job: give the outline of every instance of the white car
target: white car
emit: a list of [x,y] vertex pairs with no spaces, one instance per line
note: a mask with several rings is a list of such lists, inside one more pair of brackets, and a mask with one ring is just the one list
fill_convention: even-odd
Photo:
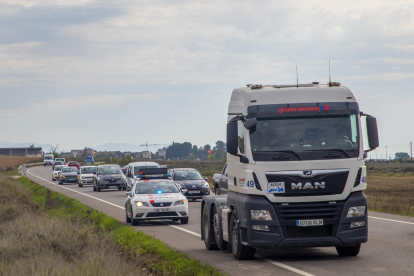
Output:
[[162,179],[150,179],[136,182],[130,192],[127,192],[127,196],[125,204],[126,218],[126,222],[130,223],[134,226],[139,225],[139,221],[152,220],[164,220],[166,219],[176,221],[180,220],[182,224],[188,224],[188,201],[176,184],[171,180],[167,178]]
[[52,180],[55,181],[59,179],[59,176],[61,171],[63,167],[66,167],[63,165],[56,165],[52,171]]
[[93,179],[95,171],[96,173],[97,167],[98,166],[81,166],[80,170],[80,174],[78,178],[78,181],[79,187],[83,187],[83,185],[88,184],[92,185],[93,183]]
[[134,162],[128,164],[126,173],[127,187],[127,191],[130,191],[137,180],[139,180],[140,171],[141,169],[156,168],[160,168],[160,164],[153,162]]

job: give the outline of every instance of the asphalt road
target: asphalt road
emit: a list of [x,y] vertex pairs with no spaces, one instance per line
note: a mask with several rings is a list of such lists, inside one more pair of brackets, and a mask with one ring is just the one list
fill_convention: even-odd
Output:
[[[357,257],[339,257],[334,248],[310,248],[288,249],[258,250],[256,254],[256,259],[249,261],[236,261],[232,254],[225,251],[209,251],[205,249],[204,243],[200,238],[200,200],[193,202],[189,201],[189,225],[182,225],[178,222],[152,222],[144,223],[136,228],[163,241],[170,246],[202,261],[207,262],[229,274],[238,276],[247,275],[251,276],[282,275],[414,275],[414,218],[402,216],[369,212],[369,242],[362,245],[360,253]],[[91,185],[79,188],[77,184],[69,184],[59,185],[51,180],[51,167],[35,167],[29,169],[26,175],[31,179],[44,186],[78,200],[84,204],[101,211],[125,223],[125,212],[124,208],[125,192],[116,190],[105,190],[101,192],[93,192]]]

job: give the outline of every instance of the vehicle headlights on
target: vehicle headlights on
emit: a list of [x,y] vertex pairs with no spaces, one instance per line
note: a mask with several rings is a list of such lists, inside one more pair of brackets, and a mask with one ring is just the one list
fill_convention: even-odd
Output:
[[185,204],[185,200],[179,200],[175,202],[174,205],[175,206],[180,205],[184,205]]
[[208,183],[206,181],[203,186],[204,188],[208,188],[209,190],[210,187]]
[[139,201],[135,203],[137,207],[141,207],[144,206],[148,207],[149,206],[148,203],[144,202],[141,202]]
[[264,210],[251,210],[251,219],[256,220],[272,220],[272,218],[269,212],[270,211]]
[[356,206],[354,207],[350,207],[347,214],[347,217],[357,217],[365,215],[365,211],[366,207],[364,206]]

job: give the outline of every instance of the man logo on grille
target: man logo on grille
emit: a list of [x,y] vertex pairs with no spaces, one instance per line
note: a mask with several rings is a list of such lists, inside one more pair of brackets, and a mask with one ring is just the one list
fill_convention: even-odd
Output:
[[303,174],[307,176],[311,176],[312,175],[312,171],[303,171]]

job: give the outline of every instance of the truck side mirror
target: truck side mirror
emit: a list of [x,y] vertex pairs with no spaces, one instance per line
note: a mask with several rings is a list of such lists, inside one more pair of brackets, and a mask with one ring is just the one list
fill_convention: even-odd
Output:
[[371,116],[367,116],[366,121],[367,132],[369,148],[372,150],[378,147],[379,145],[378,132],[376,118]]
[[232,121],[227,124],[227,152],[233,155],[237,155],[238,153],[238,132],[237,121]]
[[244,126],[245,128],[250,130],[254,130],[255,126],[256,128],[257,123],[257,119],[254,117],[252,118],[251,118],[247,120],[244,122]]

